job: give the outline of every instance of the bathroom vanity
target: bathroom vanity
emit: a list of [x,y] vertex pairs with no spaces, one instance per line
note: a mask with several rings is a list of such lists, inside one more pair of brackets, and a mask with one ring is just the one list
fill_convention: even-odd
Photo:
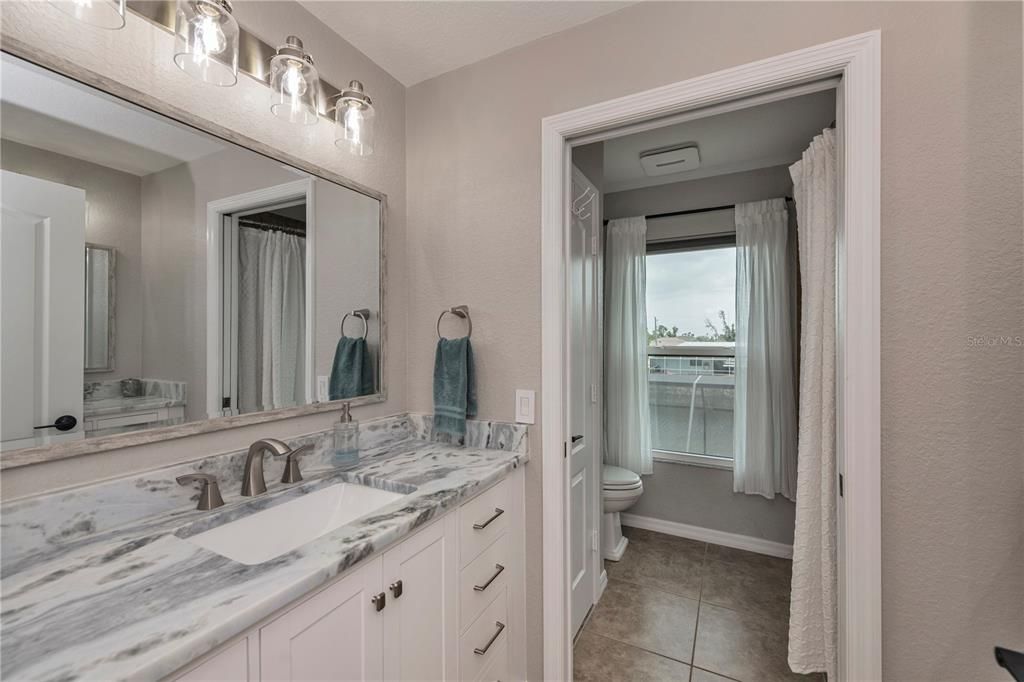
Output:
[[[430,441],[428,416],[407,415],[362,424],[360,463],[348,468],[335,468],[325,432],[295,440],[312,448],[302,460],[304,480],[294,484],[268,483],[269,492],[248,499],[238,494],[241,451],[135,476],[10,503],[3,508],[3,675],[5,679],[63,680],[72,679],[266,680],[303,679],[524,679],[523,468],[528,459],[524,426],[473,422],[464,447]],[[195,510],[197,491],[172,483],[176,476],[198,470],[218,477],[226,504],[210,511]],[[345,491],[328,506],[350,516],[332,529],[331,509],[310,510],[307,505],[335,494]],[[277,481],[283,463],[267,459],[267,481]],[[341,498],[361,489],[369,494],[350,503]],[[250,543],[257,554],[247,555],[238,544]],[[220,540],[210,532],[229,530]]]

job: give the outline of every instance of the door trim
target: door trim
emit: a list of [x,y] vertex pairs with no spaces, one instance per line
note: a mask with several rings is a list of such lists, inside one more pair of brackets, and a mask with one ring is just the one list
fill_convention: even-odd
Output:
[[222,293],[219,284],[223,269],[222,225],[224,216],[294,200],[306,201],[306,234],[305,311],[306,405],[315,402],[315,354],[316,266],[315,183],[312,177],[215,200],[207,204],[206,249],[207,253],[206,296],[207,347],[206,370],[206,418],[211,419],[223,416],[221,404],[223,373],[223,311]]
[[566,356],[570,322],[566,307],[569,209],[565,198],[572,179],[570,140],[660,118],[837,76],[841,78],[837,100],[843,144],[837,283],[837,468],[845,477],[845,496],[839,503],[839,677],[846,680],[881,680],[880,387],[880,246],[880,31],[872,31],[549,117],[542,120],[542,366],[543,570],[545,651],[544,672],[545,679],[572,679],[572,660],[567,548],[568,530],[566,458],[569,376]]

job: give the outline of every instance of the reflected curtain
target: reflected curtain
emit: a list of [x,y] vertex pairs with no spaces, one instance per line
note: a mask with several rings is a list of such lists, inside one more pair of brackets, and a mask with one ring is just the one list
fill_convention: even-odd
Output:
[[606,424],[605,462],[644,475],[653,473],[648,388],[646,290],[646,219],[642,217],[611,220],[607,228],[605,267],[606,273],[605,348],[605,404]]
[[793,353],[788,241],[788,215],[784,198],[738,204],[735,208],[736,242],[736,321],[734,443],[734,491],[761,495],[772,500],[777,492],[792,500],[796,494],[797,452],[795,384]]
[[798,228],[801,283],[801,304],[798,467],[788,662],[793,671],[804,673],[823,671],[835,680],[837,661],[836,457],[835,430],[836,286],[837,170],[835,130],[825,129],[789,170],[793,179]]
[[305,239],[279,231],[240,227],[238,243],[239,261],[238,292],[238,410],[244,413],[299,405],[305,403]]

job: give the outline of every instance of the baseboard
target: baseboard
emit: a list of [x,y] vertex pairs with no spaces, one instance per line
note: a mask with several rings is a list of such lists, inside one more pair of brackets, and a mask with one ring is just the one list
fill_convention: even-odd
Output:
[[785,544],[754,537],[648,517],[622,512],[621,517],[622,525],[653,531],[675,536],[773,556],[792,559],[793,546]]
[[600,574],[597,589],[597,593],[595,599],[595,604],[599,601],[608,584],[608,576],[606,570],[602,570]]

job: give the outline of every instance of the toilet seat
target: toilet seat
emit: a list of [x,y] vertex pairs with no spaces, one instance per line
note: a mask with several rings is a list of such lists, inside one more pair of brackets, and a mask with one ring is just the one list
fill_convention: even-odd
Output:
[[642,488],[642,482],[640,476],[633,472],[620,467],[609,465],[603,466],[602,487],[604,491],[630,491]]

